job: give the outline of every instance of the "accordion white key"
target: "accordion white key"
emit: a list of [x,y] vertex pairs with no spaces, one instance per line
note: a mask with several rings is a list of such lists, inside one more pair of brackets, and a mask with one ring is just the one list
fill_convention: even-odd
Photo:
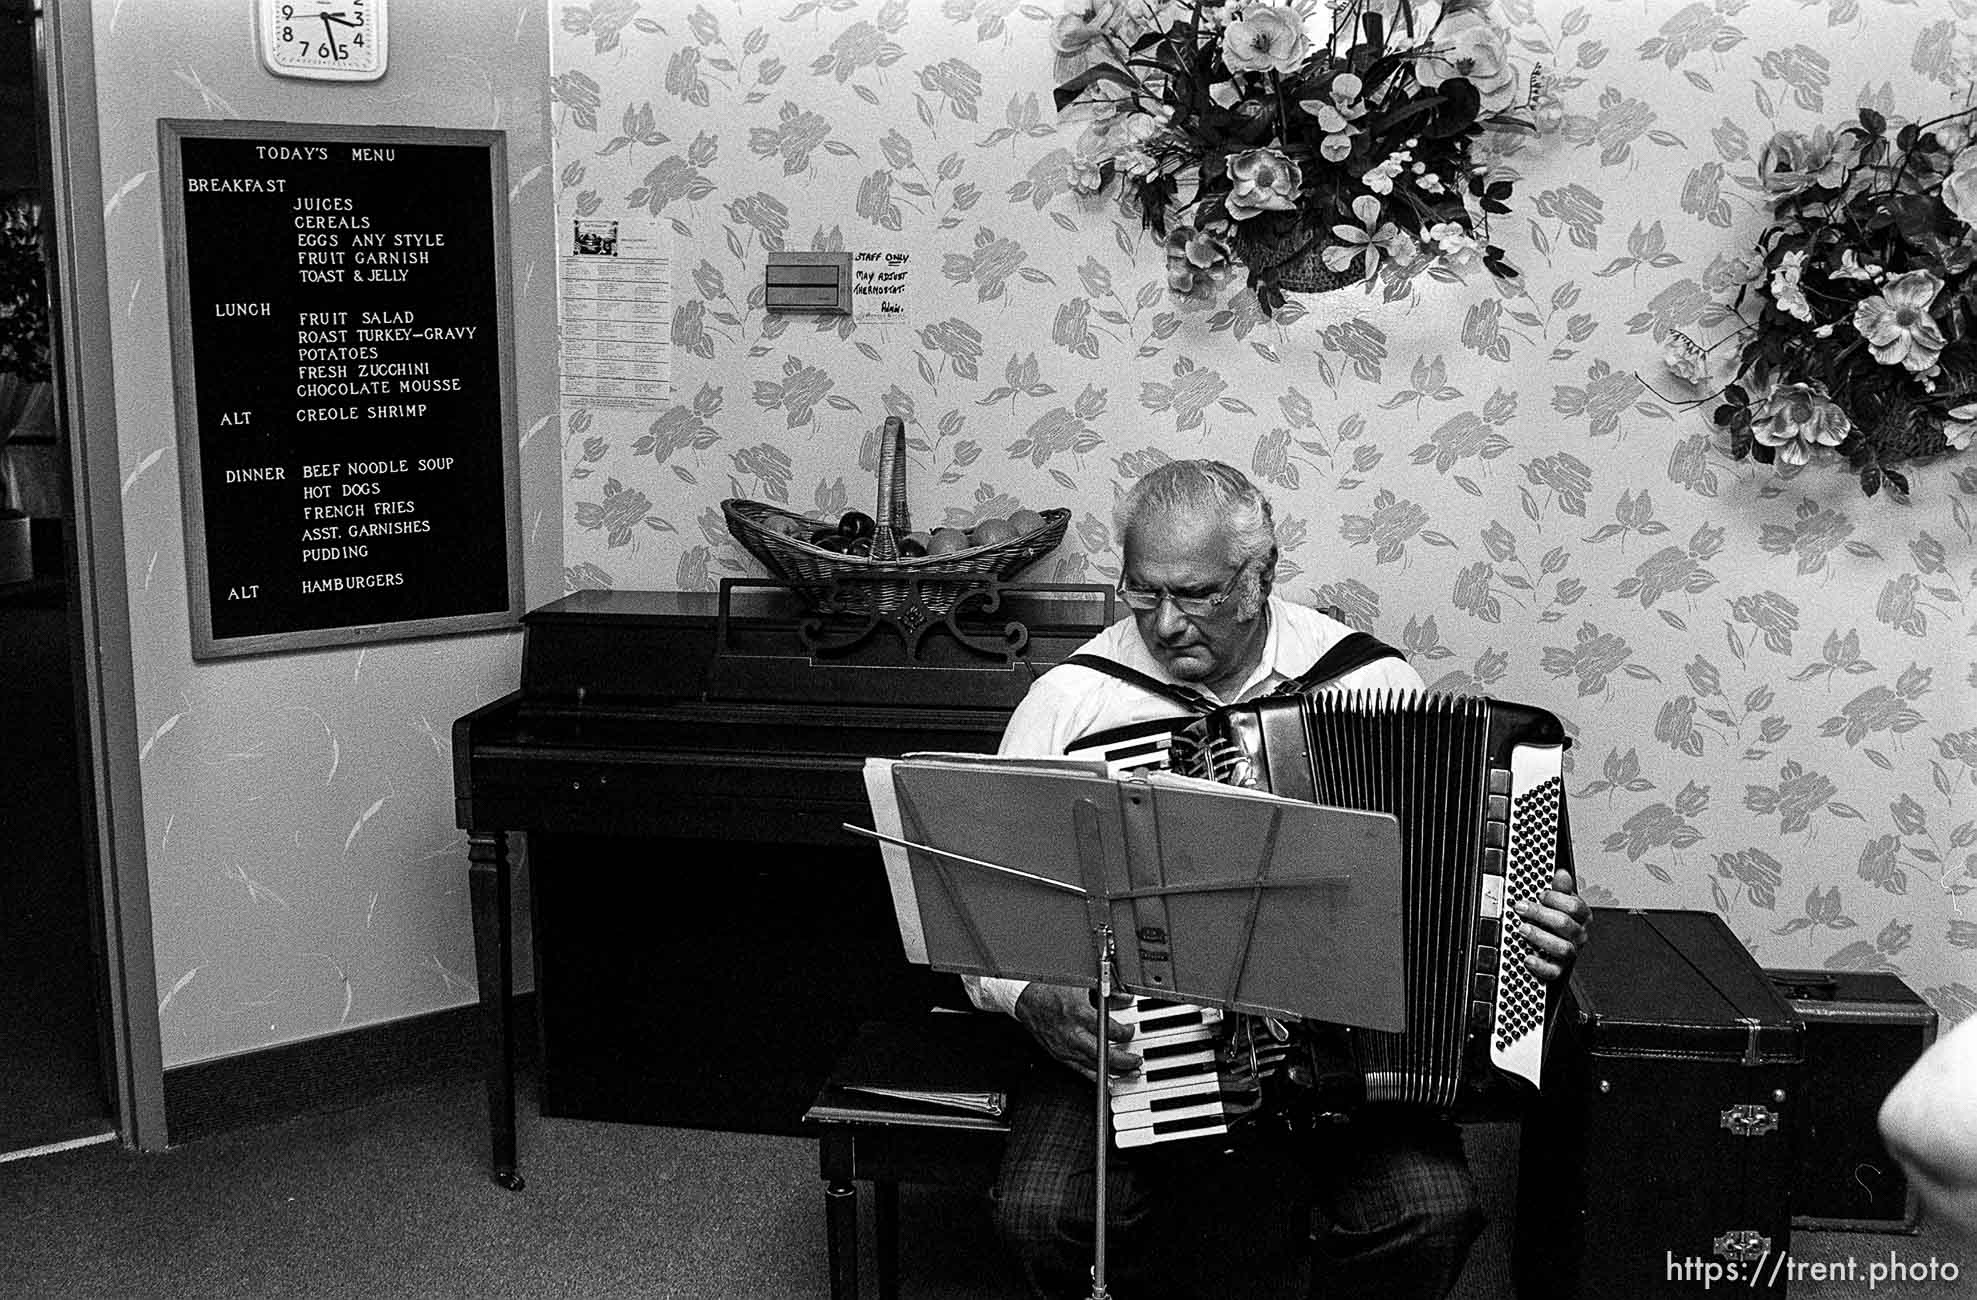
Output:
[[1137,997],[1130,1007],[1111,1010],[1111,1019],[1136,1031],[1128,1047],[1142,1056],[1141,1069],[1134,1075],[1109,1077],[1108,1086],[1115,1144],[1124,1149],[1179,1138],[1228,1132],[1217,1066],[1223,1014],[1217,1009]]
[[1230,1020],[1219,1009],[1138,996],[1129,1007],[1111,1011],[1112,1020],[1135,1028],[1135,1037],[1126,1045],[1142,1055],[1142,1067],[1136,1074],[1107,1079],[1114,1144],[1122,1148],[1235,1132],[1260,1106],[1262,1083],[1283,1066],[1291,1052],[1289,1029],[1275,1019],[1246,1015]]

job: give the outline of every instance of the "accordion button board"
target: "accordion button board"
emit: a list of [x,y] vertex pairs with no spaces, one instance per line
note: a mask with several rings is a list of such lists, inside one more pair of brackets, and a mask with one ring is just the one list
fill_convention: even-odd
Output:
[[[1558,862],[1558,831],[1563,800],[1562,745],[1520,745],[1513,748],[1509,785],[1507,827],[1508,849],[1504,888],[1511,899],[1538,899],[1549,887]],[[1546,989],[1525,966],[1524,958],[1535,951],[1514,922],[1500,931],[1502,942],[1497,946],[1498,974],[1490,991],[1495,1010],[1495,1030],[1491,1045],[1491,1064],[1536,1084],[1540,1074]]]

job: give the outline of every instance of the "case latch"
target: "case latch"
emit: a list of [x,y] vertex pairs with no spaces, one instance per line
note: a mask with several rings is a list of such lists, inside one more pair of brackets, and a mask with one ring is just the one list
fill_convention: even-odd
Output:
[[1720,1115],[1720,1127],[1739,1137],[1757,1137],[1777,1130],[1779,1126],[1778,1114],[1763,1106],[1754,1104],[1738,1104],[1722,1111]]
[[1771,1243],[1769,1238],[1752,1229],[1730,1231],[1715,1239],[1713,1245],[1714,1253],[1732,1262],[1744,1263],[1762,1260],[1769,1254]]

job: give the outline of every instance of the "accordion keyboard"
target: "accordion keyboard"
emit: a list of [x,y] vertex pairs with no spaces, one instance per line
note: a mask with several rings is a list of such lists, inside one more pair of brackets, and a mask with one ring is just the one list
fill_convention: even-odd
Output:
[[1140,1072],[1107,1079],[1115,1145],[1123,1149],[1188,1137],[1227,1133],[1228,1125],[1217,1066],[1223,1014],[1217,1009],[1138,997],[1130,1007],[1113,1009],[1111,1019],[1136,1031],[1129,1047],[1143,1057]]

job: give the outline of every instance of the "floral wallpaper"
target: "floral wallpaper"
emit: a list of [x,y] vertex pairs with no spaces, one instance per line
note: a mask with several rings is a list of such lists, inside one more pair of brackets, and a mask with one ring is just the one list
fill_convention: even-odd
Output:
[[[875,429],[896,413],[912,437],[908,485],[916,521],[964,525],[1023,506],[1072,508],[1071,533],[1035,577],[1110,582],[1119,562],[1108,514],[1116,487],[1166,457],[1219,456],[1266,483],[1278,506],[1286,594],[1331,605],[1405,648],[1433,686],[1531,701],[1560,713],[1575,736],[1569,785],[1583,887],[1595,903],[1716,909],[1765,965],[1894,970],[1952,1021],[1977,1005],[1977,673],[1971,652],[1977,579],[1977,460],[1945,460],[1915,471],[1911,498],[1864,497],[1845,469],[1770,467],[1728,459],[1702,409],[1676,403],[1660,357],[1676,330],[1709,342],[1729,333],[1737,261],[1766,221],[1756,162],[1773,129],[1831,125],[1868,105],[1893,118],[1928,118],[1955,102],[1954,33],[1977,4],[1883,0],[1496,0],[1518,57],[1544,66],[1564,113],[1548,133],[1500,141],[1492,166],[1516,191],[1491,234],[1525,275],[1521,290],[1419,279],[1408,297],[1355,289],[1298,298],[1269,320],[1236,280],[1211,301],[1170,297],[1162,248],[1112,199],[1072,188],[1075,128],[1052,111],[1054,6],[1008,0],[706,0],[692,5],[601,0],[552,8],[551,127],[560,229],[577,217],[655,219],[672,240],[671,405],[662,410],[564,409],[565,584],[690,590],[757,569],[723,528],[720,499],[750,496],[826,516],[874,501]],[[767,315],[761,308],[764,255],[776,249],[908,250],[917,269],[899,321]]]

